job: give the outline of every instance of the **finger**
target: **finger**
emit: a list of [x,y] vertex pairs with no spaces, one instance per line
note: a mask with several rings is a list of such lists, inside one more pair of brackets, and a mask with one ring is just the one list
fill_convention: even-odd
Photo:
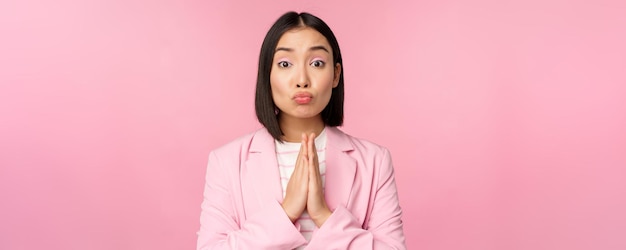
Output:
[[[308,157],[307,155],[306,138],[306,134],[303,133],[301,136],[301,145],[299,153],[296,160],[296,163],[298,163],[300,162],[302,158],[304,158]],[[296,166],[297,168],[298,164],[296,164]]]
[[[314,167],[315,173],[319,177],[320,174],[319,169],[319,161],[316,146],[314,142],[310,144],[309,157],[310,160]],[[311,137],[314,138],[317,136],[315,134],[311,134]]]
[[315,133],[311,133],[309,136],[308,141],[308,156],[311,164],[312,163],[314,162],[315,150]]
[[307,172],[308,174],[309,168],[308,166],[309,162],[308,155],[306,151],[304,151],[305,148],[307,148],[305,144],[303,144],[303,155],[304,154],[301,158],[299,163],[300,167],[297,171],[298,171],[298,173],[302,178],[306,177]]
[[308,142],[308,160],[309,172],[308,170],[309,178],[310,182],[309,185],[314,185],[319,182],[318,181],[317,166],[315,156],[315,147],[314,142],[315,136],[314,132],[309,135]]
[[308,183],[309,177],[309,173],[310,169],[309,164],[308,136],[306,133],[302,133],[301,138],[301,144],[300,151],[298,157],[296,161],[296,168],[293,173],[291,179],[297,180],[298,184],[297,185],[304,190],[308,189],[309,181]]
[[304,154],[302,155],[305,155],[306,157],[308,149],[307,144],[308,139],[306,134],[304,133],[302,133],[301,139],[302,137],[301,146],[302,151]]
[[317,151],[315,143],[315,138],[318,136],[314,134],[313,135],[313,143],[311,145],[311,149],[312,147],[311,153],[313,157],[315,160],[316,161],[317,161],[318,155],[317,156]]

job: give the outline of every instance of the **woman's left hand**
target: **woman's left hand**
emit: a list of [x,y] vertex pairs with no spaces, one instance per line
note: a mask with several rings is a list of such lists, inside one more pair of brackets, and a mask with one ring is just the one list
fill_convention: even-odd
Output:
[[316,225],[320,227],[332,213],[328,207],[324,197],[324,193],[323,189],[322,180],[319,169],[319,165],[317,153],[314,142],[316,135],[312,133],[307,139],[308,158],[307,161],[309,165],[309,184],[307,202],[307,211]]

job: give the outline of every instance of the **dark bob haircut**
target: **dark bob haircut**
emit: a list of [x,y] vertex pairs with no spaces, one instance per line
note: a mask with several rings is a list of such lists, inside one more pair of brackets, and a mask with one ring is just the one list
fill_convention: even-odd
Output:
[[321,113],[323,122],[328,126],[342,126],[343,120],[344,86],[342,57],[337,40],[330,28],[324,21],[317,17],[305,12],[299,14],[295,12],[288,12],[281,16],[268,31],[262,44],[259,58],[255,100],[255,109],[258,120],[269,132],[277,141],[282,141],[283,133],[278,122],[278,109],[273,100],[270,80],[270,76],[275,50],[278,42],[284,33],[295,28],[304,27],[309,27],[321,33],[327,40],[332,49],[333,57],[333,68],[338,62],[342,68],[340,74],[338,84],[332,91],[330,101]]

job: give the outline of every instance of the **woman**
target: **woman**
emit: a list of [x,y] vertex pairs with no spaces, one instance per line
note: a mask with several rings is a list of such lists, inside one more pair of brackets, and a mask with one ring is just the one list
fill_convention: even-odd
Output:
[[258,119],[264,128],[236,140],[211,152],[209,158],[201,217],[201,227],[198,233],[198,249],[405,249],[401,215],[390,156],[388,150],[375,144],[349,136],[335,127],[342,125],[344,91],[342,59],[337,40],[328,26],[320,19],[307,13],[289,12],[280,17],[267,33],[261,48],[257,80],[255,108]]

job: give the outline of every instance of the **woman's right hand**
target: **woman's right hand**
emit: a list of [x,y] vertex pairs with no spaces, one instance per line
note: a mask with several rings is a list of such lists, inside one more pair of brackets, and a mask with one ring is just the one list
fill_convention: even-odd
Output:
[[282,207],[292,222],[295,222],[301,215],[306,208],[308,193],[309,180],[308,145],[308,136],[303,133],[301,137],[301,147],[296,162],[294,171],[287,185],[285,197],[282,204]]

